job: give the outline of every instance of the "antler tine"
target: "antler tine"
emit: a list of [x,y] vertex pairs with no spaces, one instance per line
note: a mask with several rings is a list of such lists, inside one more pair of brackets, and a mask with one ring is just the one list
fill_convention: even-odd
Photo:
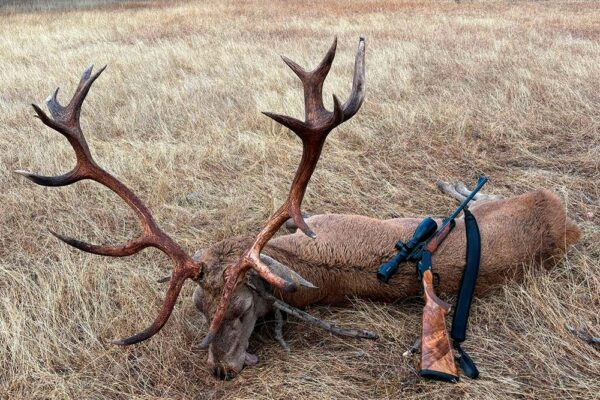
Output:
[[65,186],[86,178],[85,173],[91,167],[97,167],[93,159],[86,141],[81,131],[79,119],[82,104],[92,84],[100,75],[105,70],[106,65],[92,75],[93,65],[90,65],[84,72],[73,97],[66,108],[59,103],[58,98],[59,87],[46,100],[52,119],[36,104],[32,104],[37,117],[47,126],[57,131],[65,136],[75,151],[77,163],[73,170],[63,175],[54,177],[46,177],[20,170],[14,171],[37,184],[47,186]]
[[99,69],[96,73],[92,75],[93,68],[93,64],[85,68],[79,83],[71,100],[66,107],[62,106],[58,101],[57,96],[59,91],[58,87],[50,98],[49,96],[46,100],[47,105],[54,119],[70,126],[79,125],[79,120],[81,107],[93,83],[102,73],[106,69],[106,65]]
[[308,184],[317,164],[327,136],[335,127],[354,115],[360,107],[364,94],[364,40],[361,36],[355,64],[355,72],[352,95],[343,107],[337,98],[333,95],[334,109],[331,113],[323,107],[322,92],[323,83],[329,71],[334,58],[337,44],[337,37],[321,62],[312,72],[307,72],[296,63],[283,56],[284,61],[302,81],[304,90],[305,104],[305,122],[291,117],[265,112],[264,114],[292,130],[301,138],[303,145],[302,157],[291,186],[288,198],[269,220],[265,226],[257,236],[253,244],[236,265],[227,269],[225,275],[225,285],[208,333],[203,340],[199,347],[207,347],[217,333],[224,318],[231,296],[241,277],[251,267],[265,280],[274,287],[287,291],[294,291],[301,285],[312,287],[301,282],[289,282],[274,274],[260,259],[260,253],[266,244],[287,219],[291,217],[301,231],[313,239],[317,236],[305,222],[301,212],[301,204]]
[[[32,105],[38,117],[44,124],[57,131],[67,138],[75,151],[77,160],[73,170],[63,175],[54,177],[46,177],[19,170],[15,172],[20,174],[38,184],[46,186],[62,186],[71,184],[83,179],[90,179],[102,184],[118,194],[136,213],[144,228],[144,233],[158,232],[160,231],[148,209],[134,193],[119,181],[96,164],[90,152],[85,138],[81,130],[79,118],[83,102],[92,84],[106,68],[105,66],[92,75],[93,66],[89,66],[84,72],[73,97],[66,107],[62,106],[57,99],[58,89],[46,100],[52,119],[41,108],[34,104]],[[124,246],[117,247],[92,245],[52,232],[56,237],[81,250],[103,255],[120,256],[133,254],[140,250],[153,244],[145,235],[130,242]],[[136,247],[137,251],[132,252],[131,247]],[[123,255],[118,250],[124,251]]]
[[351,95],[342,107],[344,116],[343,118],[344,122],[356,114],[360,108],[364,100],[365,92],[365,39],[361,36],[359,40],[359,44],[355,59],[354,74]]
[[336,53],[337,43],[337,37],[321,62],[313,71],[309,72],[293,61],[286,57],[282,56],[283,60],[299,78],[303,84],[305,103],[305,121],[301,121],[291,117],[272,113],[263,113],[290,129],[302,138],[314,132],[325,133],[325,135],[338,125],[352,117],[360,108],[364,100],[365,90],[365,66],[364,62],[365,52],[365,39],[361,35],[355,58],[353,82],[351,94],[346,102],[341,107],[343,117],[339,117],[336,107],[336,98],[334,94],[334,112],[332,113],[326,110],[323,104],[322,91],[323,84],[329,72]]
[[82,251],[98,255],[117,257],[122,257],[134,255],[134,254],[151,245],[142,237],[131,240],[124,245],[120,246],[101,246],[88,243],[66,236],[50,230],[50,233],[57,238],[65,243]]
[[301,121],[292,117],[266,112],[264,114],[296,133],[303,140],[303,151],[301,161],[292,185],[288,199],[288,217],[292,218],[302,232],[314,239],[315,235],[306,224],[301,214],[300,206],[308,183],[314,171],[327,136],[335,127],[353,116],[361,106],[364,98],[364,69],[365,39],[361,35],[359,42],[355,63],[352,93],[347,102],[342,106],[337,97],[333,95],[334,111],[330,112],[324,108],[322,98],[322,86],[334,60],[337,44],[337,37],[321,62],[312,72],[307,72],[296,63],[286,57],[282,57],[288,66],[296,73],[303,83],[305,102],[305,121]]
[[49,177],[37,175],[24,171],[14,171],[38,184],[46,186],[62,186],[71,184],[84,179],[94,180],[119,195],[136,214],[142,226],[142,234],[123,245],[115,246],[102,246],[91,244],[50,231],[58,239],[80,250],[100,255],[116,257],[130,256],[147,247],[155,247],[169,256],[173,262],[173,275],[164,303],[158,316],[152,324],[144,331],[129,338],[113,342],[122,345],[133,344],[149,338],[159,331],[169,318],[184,282],[187,278],[196,279],[203,265],[190,258],[173,239],[160,229],[154,220],[150,211],[146,206],[132,191],[116,178],[96,164],[93,159],[81,128],[79,119],[82,105],[93,83],[107,67],[105,66],[92,75],[93,65],[85,70],[72,98],[66,107],[61,105],[57,99],[58,89],[46,100],[51,117],[35,104],[32,105],[37,115],[44,124],[65,136],[76,153],[76,165],[71,171],[61,176]]
[[169,283],[169,286],[161,309],[157,317],[150,326],[143,331],[129,337],[123,339],[110,341],[111,343],[124,346],[134,344],[148,339],[161,330],[169,318],[174,308],[177,299],[186,279],[192,277],[185,274],[174,272]]

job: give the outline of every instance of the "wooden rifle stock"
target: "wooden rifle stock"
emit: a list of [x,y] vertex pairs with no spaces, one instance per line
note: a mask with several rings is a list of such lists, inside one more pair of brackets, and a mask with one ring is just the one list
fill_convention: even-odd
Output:
[[424,250],[428,251],[433,254],[439,246],[446,238],[455,225],[455,220],[451,220],[446,224],[431,238],[429,242],[425,245]]
[[421,365],[420,375],[424,377],[451,382],[457,382],[459,378],[457,369],[451,347],[450,339],[445,322],[445,317],[450,313],[451,305],[443,301],[436,296],[433,286],[433,275],[431,270],[427,270],[423,273],[422,284],[423,282],[425,306],[423,310],[421,348]]

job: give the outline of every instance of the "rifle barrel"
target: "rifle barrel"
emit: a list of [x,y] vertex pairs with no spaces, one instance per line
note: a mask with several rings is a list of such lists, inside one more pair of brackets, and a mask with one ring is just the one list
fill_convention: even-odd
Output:
[[488,180],[488,178],[484,176],[480,176],[475,187],[471,192],[462,202],[454,212],[447,218],[443,222],[441,226],[436,233],[436,234],[440,232],[449,224],[452,219],[453,221],[474,197],[477,193],[485,184]]

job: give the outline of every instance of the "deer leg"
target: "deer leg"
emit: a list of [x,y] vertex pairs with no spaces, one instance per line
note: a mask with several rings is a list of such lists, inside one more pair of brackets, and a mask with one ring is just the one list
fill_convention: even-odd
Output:
[[275,326],[275,338],[286,352],[290,352],[290,348],[283,337],[283,326],[284,322],[283,315],[280,309],[276,308],[274,313],[276,325]]
[[378,339],[379,337],[376,333],[366,330],[340,327],[328,322],[315,317],[303,311],[293,307],[281,301],[276,300],[273,305],[275,307],[301,320],[339,336],[344,336],[356,338],[374,339]]
[[[462,182],[458,182],[453,185],[447,182],[443,181],[439,181],[437,185],[440,190],[461,202],[470,194],[471,190]],[[484,194],[482,193],[477,193],[472,200],[474,203],[487,201],[492,200],[497,200],[502,198],[501,196]]]
[[347,328],[340,327],[328,322],[315,317],[308,313],[292,306],[280,300],[271,294],[247,281],[246,285],[256,292],[265,299],[272,301],[273,306],[276,310],[280,310],[301,320],[310,324],[318,327],[339,336],[342,336],[375,340],[379,338],[379,334],[367,330]]
[[438,181],[437,184],[438,187],[441,191],[462,202],[465,198],[465,196],[458,192],[454,186],[447,182],[443,181]]
[[[477,202],[481,202],[491,200],[496,200],[501,198],[500,196],[490,195],[482,193],[477,193],[474,198],[473,201]],[[467,196],[470,194],[471,190],[467,188],[465,184],[461,182],[457,182],[455,186],[456,191],[465,196]]]

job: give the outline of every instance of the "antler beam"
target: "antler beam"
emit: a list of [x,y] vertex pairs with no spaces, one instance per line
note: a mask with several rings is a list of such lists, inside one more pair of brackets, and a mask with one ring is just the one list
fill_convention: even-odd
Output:
[[112,342],[121,345],[129,345],[148,339],[159,331],[164,325],[172,312],[177,298],[186,279],[196,279],[200,272],[202,266],[187,255],[173,239],[160,229],[146,206],[130,189],[109,173],[97,165],[92,156],[80,126],[80,114],[82,105],[93,83],[107,67],[105,66],[92,75],[93,66],[89,66],[84,72],[75,93],[67,106],[62,106],[57,99],[59,88],[46,100],[51,117],[35,104],[32,105],[38,117],[44,124],[65,136],[75,151],[76,157],[76,166],[69,172],[60,176],[50,177],[42,176],[19,170],[15,172],[40,185],[47,186],[66,186],[81,180],[88,179],[98,182],[117,194],[134,210],[142,225],[142,234],[121,246],[103,246],[86,243],[51,231],[54,236],[68,244],[81,250],[95,254],[116,257],[130,256],[147,247],[155,247],[169,256],[173,262],[173,273],[163,305],[158,316],[148,328],[134,336]]
[[[240,279],[248,269],[253,269],[270,284],[277,288],[287,291],[294,291],[303,283],[286,281],[272,272],[260,259],[260,251],[287,219],[292,218],[301,231],[311,238],[316,238],[316,234],[308,227],[301,214],[301,204],[309,181],[315,169],[328,134],[336,127],[356,114],[363,102],[365,89],[364,70],[365,40],[360,37],[355,63],[352,91],[349,99],[342,106],[337,97],[333,95],[334,108],[332,112],[323,107],[322,88],[335,56],[337,42],[336,38],[320,64],[313,70],[309,72],[290,59],[282,57],[284,61],[300,79],[303,85],[305,105],[305,122],[291,117],[267,112],[263,113],[293,131],[302,140],[303,148],[302,156],[287,199],[268,221],[255,240],[236,265],[228,268],[224,274],[225,282],[221,297],[207,334],[199,346],[204,348],[209,345],[220,328],[232,295]],[[308,287],[315,286],[303,284]]]
[[[288,58],[283,59],[302,81],[305,101],[305,122],[286,116],[269,113],[265,114],[293,131],[302,139],[303,153],[287,199],[269,220],[252,245],[244,254],[236,265],[226,270],[224,288],[208,334],[202,342],[204,347],[209,344],[221,325],[232,294],[240,278],[251,267],[264,279],[273,286],[286,291],[296,290],[300,286],[315,287],[295,273],[288,280],[271,270],[261,259],[260,251],[287,219],[292,218],[298,227],[311,238],[317,237],[303,219],[300,207],[309,181],[315,169],[327,136],[335,127],[352,117],[359,110],[364,98],[364,64],[365,42],[361,36],[356,57],[352,91],[349,99],[342,106],[334,94],[334,108],[332,113],[324,108],[322,96],[322,87],[334,59],[337,42],[337,38],[316,70],[308,72]],[[147,329],[131,337],[113,342],[120,345],[128,345],[148,339],[159,331],[169,318],[184,282],[189,278],[197,280],[203,265],[189,257],[174,240],[159,228],[145,204],[128,188],[94,161],[80,126],[81,107],[93,83],[104,70],[105,66],[92,75],[93,65],[85,70],[73,97],[67,106],[62,106],[57,99],[58,89],[46,100],[50,117],[39,106],[32,104],[37,116],[44,124],[65,136],[76,153],[76,166],[69,172],[59,176],[49,177],[37,175],[26,171],[15,171],[35,183],[45,186],[66,186],[87,178],[107,187],[121,197],[136,214],[142,226],[142,234],[119,246],[94,245],[53,232],[52,234],[66,243],[83,251],[106,256],[120,257],[133,255],[147,247],[155,247],[169,256],[173,262],[173,272],[164,302],[158,316]]]

